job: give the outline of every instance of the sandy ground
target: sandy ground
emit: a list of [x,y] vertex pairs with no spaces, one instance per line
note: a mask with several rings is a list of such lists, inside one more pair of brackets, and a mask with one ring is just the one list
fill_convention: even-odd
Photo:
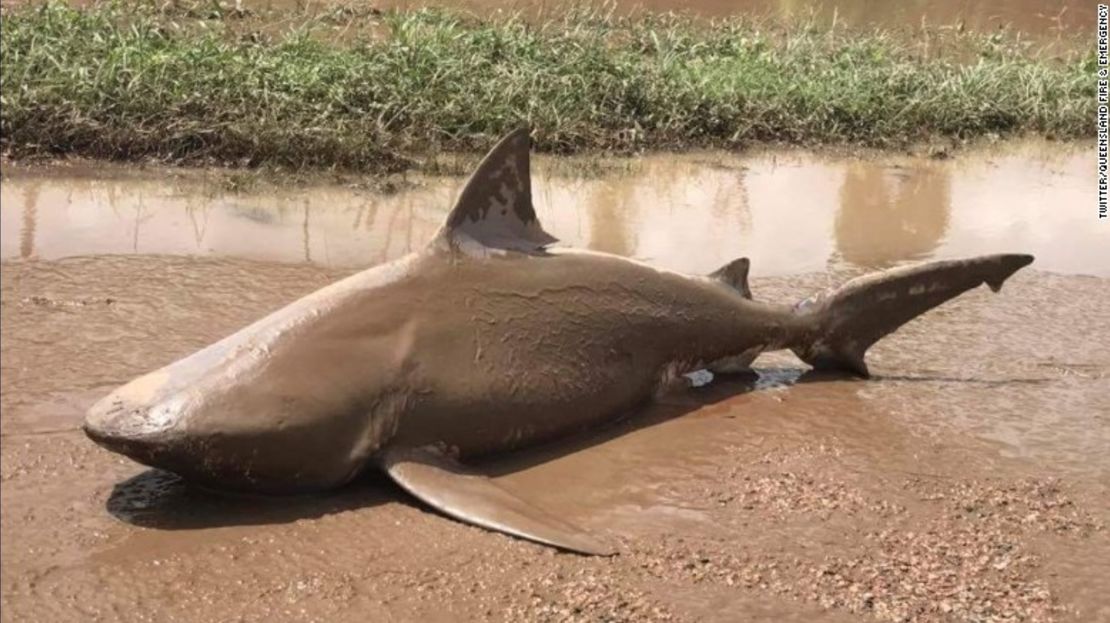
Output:
[[[595,559],[562,553],[451,521],[422,507],[375,474],[331,495],[279,500],[222,497],[201,491],[93,446],[76,428],[84,408],[115,385],[169,362],[344,274],[342,270],[225,259],[139,255],[3,262],[2,269],[0,509],[3,556],[0,601],[3,621],[533,621],[1108,621],[1107,579],[1110,575],[1110,458],[1110,337],[1104,323],[1110,292],[1106,279],[1022,271],[997,295],[978,290],[916,321],[872,350],[870,382],[810,376],[791,357],[762,358],[759,378],[720,379],[708,386],[671,396],[613,428],[481,466],[506,486],[619,544],[619,556]],[[756,297],[790,300],[844,277],[816,275],[756,280]]]

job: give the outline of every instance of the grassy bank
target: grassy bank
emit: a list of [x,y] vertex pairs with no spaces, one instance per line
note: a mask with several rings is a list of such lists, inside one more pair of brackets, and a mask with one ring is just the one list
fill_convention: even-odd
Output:
[[1092,135],[1094,110],[1093,54],[1064,59],[1043,58],[1014,38],[966,35],[945,53],[883,32],[851,33],[809,27],[774,30],[737,20],[706,24],[665,16],[619,18],[579,11],[541,25],[514,18],[481,21],[438,12],[367,14],[348,18],[359,26],[335,43],[335,20],[311,20],[285,32],[244,28],[225,15],[166,14],[146,5],[108,6],[82,10],[52,5],[6,11],[2,23],[0,134],[9,154],[70,153],[103,158],[379,169],[405,166],[399,155],[431,148],[474,149],[521,122],[533,125],[538,148],[559,151],[744,145],[756,142],[884,146],[929,139],[1029,132],[1070,139]]

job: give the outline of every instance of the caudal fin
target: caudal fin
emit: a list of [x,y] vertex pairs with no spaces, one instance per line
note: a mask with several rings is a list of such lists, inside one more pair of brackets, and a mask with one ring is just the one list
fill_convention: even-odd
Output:
[[959,295],[984,283],[997,292],[1005,280],[1015,272],[1033,261],[1033,256],[1020,254],[1002,254],[959,260],[933,262],[888,270],[851,280],[839,288],[802,301],[795,308],[795,313],[813,317],[813,330],[808,332],[791,348],[799,358],[818,369],[844,370],[866,377],[869,373],[864,357],[866,350],[878,340],[919,315]]

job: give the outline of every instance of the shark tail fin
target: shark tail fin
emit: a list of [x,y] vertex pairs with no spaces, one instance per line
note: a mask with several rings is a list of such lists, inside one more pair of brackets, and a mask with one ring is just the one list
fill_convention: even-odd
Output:
[[812,318],[811,328],[801,333],[791,349],[802,360],[818,369],[846,371],[864,377],[870,376],[864,358],[866,350],[881,338],[923,313],[967,291],[985,283],[994,291],[998,291],[1004,281],[1019,269],[1030,264],[1034,259],[1031,255],[1015,254],[1001,254],[958,260],[932,262],[893,269],[853,279],[837,289],[806,299],[795,306],[794,313]]

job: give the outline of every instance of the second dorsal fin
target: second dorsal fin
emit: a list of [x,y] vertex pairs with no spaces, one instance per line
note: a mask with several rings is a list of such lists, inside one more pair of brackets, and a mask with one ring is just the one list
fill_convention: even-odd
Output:
[[748,277],[750,268],[750,261],[747,257],[734,260],[723,266],[714,272],[710,273],[709,277],[725,284],[738,291],[744,298],[753,299],[748,281]]
[[464,187],[437,238],[446,240],[456,246],[475,243],[490,248],[523,251],[534,251],[557,240],[544,231],[536,215],[532,202],[530,172],[530,138],[527,128],[521,128],[502,138],[483,159]]

